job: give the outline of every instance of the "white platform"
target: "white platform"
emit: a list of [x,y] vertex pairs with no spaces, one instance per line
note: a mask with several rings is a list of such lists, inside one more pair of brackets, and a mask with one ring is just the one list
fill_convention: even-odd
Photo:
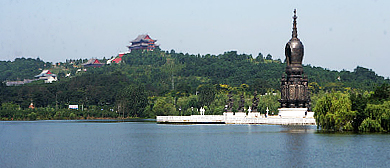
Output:
[[[282,118],[306,118],[307,114],[308,116],[308,109],[306,108],[279,108],[278,111],[279,111],[278,115]],[[311,114],[311,113],[309,114],[310,116]]]
[[316,125],[314,118],[305,118],[301,117],[301,118],[296,117],[288,118],[287,117],[283,118],[279,116],[271,116],[265,117],[265,114],[255,113],[251,113],[245,116],[239,113],[239,115],[237,116],[230,112],[228,112],[223,115],[202,115],[180,116],[157,116],[156,119],[158,123],[173,123],[186,124],[184,123],[193,124],[263,124],[286,125]]
[[262,117],[260,113],[261,112],[250,112],[252,113],[248,113],[248,117],[251,118],[255,118]]

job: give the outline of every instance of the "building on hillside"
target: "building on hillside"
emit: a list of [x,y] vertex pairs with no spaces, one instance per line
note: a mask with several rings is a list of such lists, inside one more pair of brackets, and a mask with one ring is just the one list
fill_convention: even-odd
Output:
[[31,102],[29,106],[30,109],[34,109],[35,108],[33,102]]
[[5,82],[6,86],[16,86],[26,84],[22,81],[7,81]]
[[122,62],[122,57],[126,54],[130,52],[125,52],[123,53],[119,53],[118,56],[111,59],[107,60],[107,64],[116,63],[117,63],[117,64]]
[[90,67],[100,67],[105,63],[99,63],[101,62],[97,59],[91,59],[86,62],[87,63],[82,64],[85,68]]
[[22,81],[5,81],[6,86],[17,86],[22,85],[33,82],[34,81],[39,80],[37,79],[25,79]]
[[151,51],[160,46],[154,43],[158,40],[155,40],[151,39],[149,35],[145,34],[147,35],[139,35],[135,40],[131,41],[131,45],[126,47],[130,48],[129,49],[129,51],[136,50],[151,50]]
[[50,72],[50,70],[43,70],[39,75],[33,76],[36,78],[38,79],[36,80],[44,80],[45,83],[52,83],[53,81],[57,81],[58,79],[57,80],[57,75]]
[[7,81],[5,82],[6,86],[17,86],[25,84],[23,81]]

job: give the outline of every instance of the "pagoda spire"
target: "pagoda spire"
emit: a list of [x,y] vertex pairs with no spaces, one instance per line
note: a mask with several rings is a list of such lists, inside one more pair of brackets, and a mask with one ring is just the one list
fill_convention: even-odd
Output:
[[297,18],[296,13],[296,9],[294,9],[293,24],[292,38],[297,38],[298,34],[297,33],[297,25],[296,27],[297,23],[296,20]]

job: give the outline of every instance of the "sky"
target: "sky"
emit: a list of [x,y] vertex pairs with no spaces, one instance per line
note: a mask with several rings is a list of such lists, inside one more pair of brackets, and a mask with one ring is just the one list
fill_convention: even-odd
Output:
[[390,77],[389,65],[390,55],[387,50],[390,46],[390,0],[326,0],[280,0],[276,1],[246,0],[233,1],[221,0],[208,1],[204,0],[103,0],[1,0],[0,5],[0,60],[13,60],[20,57],[31,58],[39,58],[47,62],[63,62],[67,59],[111,58],[119,53],[128,51],[127,47],[131,41],[141,34],[149,34],[153,39],[157,39],[161,49],[167,51],[173,49],[177,52],[193,54],[222,54],[228,51],[236,51],[240,53],[251,54],[255,58],[260,52],[264,55],[271,54],[274,59],[285,60],[284,47],[291,37],[293,9],[297,9],[298,36],[304,44],[305,52],[303,63],[338,71],[343,70],[353,71],[358,65],[372,70],[386,78]]

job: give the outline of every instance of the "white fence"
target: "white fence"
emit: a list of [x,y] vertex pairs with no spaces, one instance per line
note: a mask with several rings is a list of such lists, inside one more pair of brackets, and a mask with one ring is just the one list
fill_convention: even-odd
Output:
[[183,123],[187,122],[191,123],[190,122],[196,123],[197,122],[224,122],[224,117],[221,115],[192,115],[190,116],[157,116],[157,122],[183,122]]

